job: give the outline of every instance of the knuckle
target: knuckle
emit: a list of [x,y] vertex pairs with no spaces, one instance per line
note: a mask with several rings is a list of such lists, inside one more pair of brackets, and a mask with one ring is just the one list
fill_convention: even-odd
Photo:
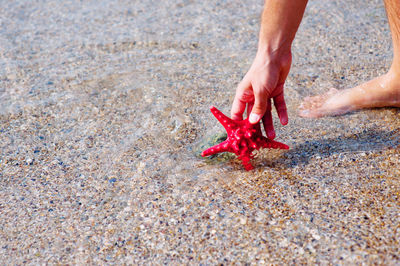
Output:
[[255,104],[253,107],[252,112],[254,112],[260,114],[264,112],[264,108],[261,108],[263,107],[259,104]]
[[254,91],[255,98],[256,97],[259,101],[263,102],[266,102],[268,98],[268,93],[266,89],[265,88],[261,88]]

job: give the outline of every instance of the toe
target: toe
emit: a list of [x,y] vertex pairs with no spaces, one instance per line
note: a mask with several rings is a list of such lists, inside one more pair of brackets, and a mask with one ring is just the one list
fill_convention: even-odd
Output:
[[338,92],[340,91],[335,88],[330,88],[328,92],[327,91],[327,95],[332,95],[337,93]]
[[318,108],[316,109],[305,109],[299,110],[298,114],[300,117],[307,118],[318,118],[323,116],[322,111]]

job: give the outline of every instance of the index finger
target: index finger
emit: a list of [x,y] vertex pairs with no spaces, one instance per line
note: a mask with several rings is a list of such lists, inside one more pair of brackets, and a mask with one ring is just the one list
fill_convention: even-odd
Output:
[[247,80],[242,80],[238,86],[231,110],[231,119],[236,120],[242,120],[243,118],[243,114],[246,108],[246,105],[249,101],[250,100],[248,95],[245,95],[246,91],[251,85],[251,83],[246,81]]

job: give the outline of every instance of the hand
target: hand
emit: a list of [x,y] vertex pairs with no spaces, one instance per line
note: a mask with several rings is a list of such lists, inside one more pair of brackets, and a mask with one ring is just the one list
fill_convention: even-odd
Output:
[[275,139],[275,133],[272,119],[271,108],[271,99],[273,99],[276,110],[282,125],[288,124],[288,118],[286,106],[284,98],[284,84],[290,69],[292,57],[290,50],[283,53],[275,51],[267,55],[258,53],[249,70],[237,88],[231,111],[231,118],[234,120],[242,120],[244,112],[247,104],[247,114],[250,114],[249,120],[251,124],[256,124],[262,119],[265,131],[268,138]]

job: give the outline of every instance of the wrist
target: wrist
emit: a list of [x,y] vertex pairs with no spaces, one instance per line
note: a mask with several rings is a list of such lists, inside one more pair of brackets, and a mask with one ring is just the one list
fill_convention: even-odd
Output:
[[256,59],[263,61],[281,61],[287,59],[291,60],[291,45],[274,46],[268,45],[264,45],[266,46],[259,46],[258,51],[257,49]]
[[265,38],[266,37],[263,38],[260,36],[258,45],[257,54],[260,54],[260,56],[266,56],[276,54],[281,55],[286,54],[290,54],[291,50],[292,41],[287,38],[280,36]]

